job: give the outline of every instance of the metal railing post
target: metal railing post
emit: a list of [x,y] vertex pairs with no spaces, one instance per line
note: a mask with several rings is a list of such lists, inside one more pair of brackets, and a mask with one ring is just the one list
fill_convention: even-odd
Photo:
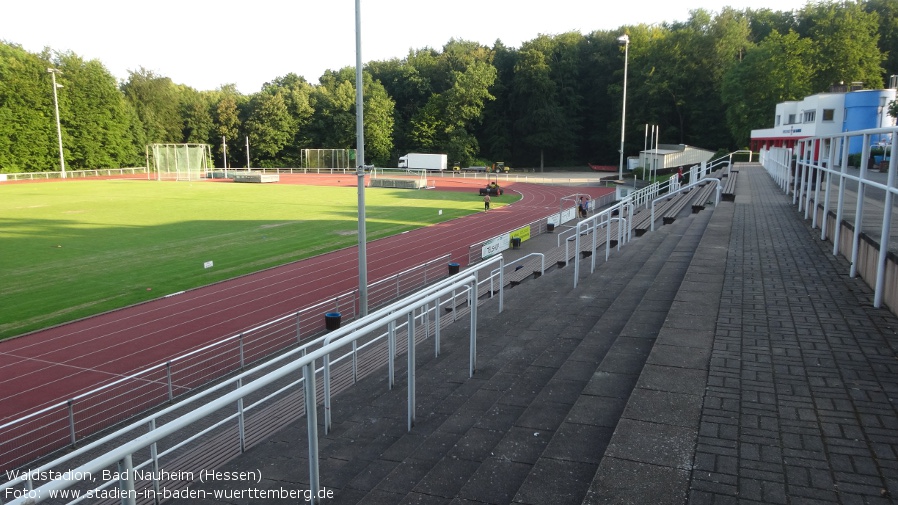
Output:
[[499,265],[500,269],[499,276],[499,282],[500,286],[499,289],[499,306],[498,310],[501,314],[504,310],[504,257],[500,257]]
[[434,330],[435,352],[435,357],[439,357],[440,349],[440,309],[441,303],[439,297],[435,303],[434,316]]
[[357,341],[353,339],[352,344],[352,382],[356,383],[358,379],[358,350]]
[[166,364],[166,372],[167,380],[168,398],[169,402],[173,402],[173,394],[172,371],[172,361],[167,361]]
[[[238,428],[238,433],[240,449],[240,453],[244,453],[246,449],[246,445],[244,407],[244,400],[242,397],[237,400]],[[238,390],[242,385],[242,378],[238,378],[237,385]]]
[[396,325],[395,320],[391,320],[388,324],[388,370],[388,386],[391,391],[395,382],[395,362],[394,362],[396,354]]
[[314,360],[303,366],[304,398],[307,422],[309,473],[309,489],[312,495],[310,503],[317,503],[317,498],[320,490],[319,473],[319,458],[317,424],[317,409],[316,386]]
[[813,155],[815,151],[816,140],[812,139],[806,144],[808,149],[806,157],[807,161],[805,177],[805,192],[803,195],[803,201],[804,219],[807,220],[809,218],[812,184],[815,177],[816,169],[813,162],[814,162]]
[[856,209],[852,247],[850,271],[850,277],[853,278],[857,276],[857,266],[859,250],[859,242],[860,238],[864,206],[865,184],[869,162],[871,137],[868,133],[863,135],[863,145],[858,183]]
[[[625,241],[625,236],[623,232],[623,227],[627,227],[627,219],[622,216],[618,218],[618,244],[617,248],[619,252]],[[621,223],[624,223],[622,228]]]
[[[799,141],[797,149],[796,170],[794,181],[794,186],[792,192],[792,204],[794,205],[800,202],[801,183],[803,167],[804,145],[804,141]],[[801,210],[799,206],[799,211]]]
[[874,294],[874,308],[881,308],[883,300],[883,292],[885,289],[885,280],[886,262],[889,248],[890,238],[892,206],[892,202],[893,198],[892,191],[895,186],[896,170],[898,170],[898,143],[892,142],[887,181],[887,189],[885,194],[881,234],[877,265],[875,289]]
[[827,223],[830,205],[831,195],[831,187],[833,179],[833,169],[835,158],[835,151],[834,146],[835,142],[835,138],[829,138],[829,149],[827,161],[826,180],[826,185],[824,193],[824,203],[820,239],[824,241],[827,237]]
[[238,337],[239,357],[240,369],[243,370],[245,366],[244,342],[244,333],[241,332]]
[[591,268],[590,272],[591,274],[595,272],[596,265],[596,261],[598,242],[597,236],[598,232],[597,225],[597,219],[593,218],[589,223],[590,223],[592,231],[591,259]]
[[605,261],[608,262],[610,255],[610,230],[612,219],[610,214],[608,214],[605,226],[606,231],[605,252]]
[[70,443],[71,447],[76,447],[76,435],[74,415],[74,401],[71,399],[67,401],[69,423],[70,439]]
[[818,227],[818,208],[820,208],[819,202],[820,194],[820,188],[823,183],[824,172],[822,167],[818,166],[816,173],[817,174],[813,201],[812,220],[812,229]]
[[122,494],[121,503],[124,505],[136,505],[136,494],[134,478],[134,471],[132,455],[128,453],[119,464],[120,474],[126,475],[126,479],[120,481],[120,487]]
[[408,313],[407,320],[407,334],[408,338],[407,357],[407,426],[410,432],[415,422],[415,332],[414,309]]
[[422,308],[422,313],[424,332],[424,339],[428,338],[430,335],[430,311],[429,304],[425,304]]
[[[469,354],[470,352],[469,361],[469,378],[472,377],[476,370],[477,361],[476,342],[477,306],[475,302],[471,307],[470,314],[470,340],[471,338]],[[469,293],[476,292],[476,282],[469,291]]]
[[[159,479],[155,477],[159,475],[160,468],[158,454],[158,445],[155,441],[150,445],[150,450],[152,462],[153,474],[154,504],[157,505],[160,503],[160,484]],[[155,417],[149,420],[148,432],[152,432],[156,428]]]
[[655,230],[655,200],[652,200],[651,207],[650,220],[651,218],[650,225],[650,231],[654,232]]
[[840,251],[841,229],[841,224],[843,216],[845,187],[848,159],[849,155],[848,151],[849,143],[847,135],[842,135],[841,140],[842,156],[840,170],[838,195],[837,202],[836,217],[833,236],[833,255],[838,255]]
[[322,356],[323,382],[324,421],[324,425],[325,435],[327,435],[331,428],[331,388],[330,355],[329,353]]
[[802,208],[804,196],[807,167],[806,163],[807,145],[807,141],[802,141],[801,144],[798,166],[799,173],[798,173],[796,190],[793,195],[793,204],[797,204],[799,213],[804,209]]
[[578,285],[579,275],[579,259],[581,243],[580,242],[581,226],[582,222],[578,222],[575,229],[576,233],[574,239],[574,282],[573,286],[575,289]]

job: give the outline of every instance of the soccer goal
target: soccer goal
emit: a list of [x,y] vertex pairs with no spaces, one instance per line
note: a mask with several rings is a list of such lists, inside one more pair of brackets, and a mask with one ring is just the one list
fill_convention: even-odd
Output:
[[428,188],[427,171],[420,169],[404,169],[374,168],[369,173],[369,187],[379,187],[409,189],[424,189]]
[[203,144],[153,144],[148,147],[148,170],[156,172],[156,179],[162,181],[185,181],[200,180],[206,178],[209,167],[208,161],[211,157],[209,145]]
[[356,149],[302,149],[300,152],[300,167],[306,169],[356,169]]

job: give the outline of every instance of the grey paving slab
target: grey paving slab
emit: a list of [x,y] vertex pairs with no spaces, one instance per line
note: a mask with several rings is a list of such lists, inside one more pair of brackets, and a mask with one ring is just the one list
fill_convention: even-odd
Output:
[[519,484],[531,471],[533,465],[497,458],[491,458],[482,464],[459,492],[458,496],[462,499],[469,500],[473,503],[505,504],[512,501],[519,488]]
[[702,409],[702,399],[701,395],[643,389],[640,388],[633,392],[621,417],[628,419],[639,419],[661,424],[688,427],[697,426]]
[[[687,480],[690,472],[684,469],[665,467],[623,459],[607,457],[608,463],[601,466],[583,502],[606,505],[641,505],[647,503],[662,505],[679,505],[686,502],[688,487]],[[652,474],[652,479],[645,479],[645,475]]]
[[528,478],[518,491],[512,502],[516,504],[541,505],[549,503],[562,505],[579,503],[587,489],[591,478],[596,470],[596,465],[587,463],[576,462],[546,458],[541,458],[528,475]]

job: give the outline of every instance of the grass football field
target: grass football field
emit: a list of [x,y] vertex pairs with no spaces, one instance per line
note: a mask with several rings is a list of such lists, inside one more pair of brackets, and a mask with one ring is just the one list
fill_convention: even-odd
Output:
[[[0,185],[0,339],[46,327],[357,244],[357,189],[315,186],[110,180]],[[481,211],[483,201],[476,193],[377,189],[366,190],[367,237],[369,241]],[[493,198],[493,206],[501,206],[518,199],[515,194]]]

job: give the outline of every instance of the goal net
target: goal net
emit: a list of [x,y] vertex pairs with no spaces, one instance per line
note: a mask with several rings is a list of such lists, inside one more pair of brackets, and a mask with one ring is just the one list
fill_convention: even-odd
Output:
[[403,169],[381,168],[373,168],[369,173],[369,187],[376,187],[400,188],[409,189],[423,189],[428,188],[427,171],[422,169]]
[[200,180],[207,177],[209,169],[210,150],[207,144],[154,144],[148,147],[148,170],[155,171],[157,180],[182,181]]
[[356,169],[356,149],[302,149],[300,152],[300,167],[306,169]]

